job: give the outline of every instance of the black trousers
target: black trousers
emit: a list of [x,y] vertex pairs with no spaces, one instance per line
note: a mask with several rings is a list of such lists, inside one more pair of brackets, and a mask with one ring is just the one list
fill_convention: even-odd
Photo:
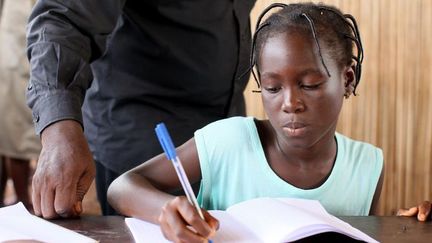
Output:
[[120,176],[121,175],[107,168],[101,163],[96,161],[96,187],[98,200],[100,204],[101,210],[103,215],[118,215],[118,214],[109,204],[107,200],[107,191],[109,186],[116,178]]

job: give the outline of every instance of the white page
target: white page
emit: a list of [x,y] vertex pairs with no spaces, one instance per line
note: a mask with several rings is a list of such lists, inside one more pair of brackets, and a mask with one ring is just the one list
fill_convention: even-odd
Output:
[[234,218],[225,211],[212,210],[208,212],[213,216],[219,220],[219,228],[214,238],[212,238],[213,242],[216,243],[222,242],[225,243],[256,243],[261,242],[257,236],[251,230],[247,228]]
[[328,214],[322,206],[312,206],[315,202],[308,200],[296,199],[292,200],[288,199],[260,198],[251,200],[234,205],[227,210],[229,213],[244,225],[251,229],[260,237],[263,242],[273,242],[294,241],[314,234],[332,231],[346,234],[355,238],[364,240],[370,242],[377,242],[360,231],[352,227],[348,224]]
[[320,202],[316,200],[312,200],[295,198],[273,198],[270,200],[278,200],[286,204],[288,204],[317,214],[327,215],[328,216],[332,216],[325,209],[321,204]]
[[259,199],[255,199],[234,205],[227,210],[230,214],[243,224],[254,231],[264,242],[282,242],[287,235],[291,235],[293,241],[304,237],[308,235],[302,234],[301,230],[311,225],[320,224],[324,224],[324,221],[310,217],[310,216],[304,209],[295,207],[278,200],[267,198],[261,198]]
[[[219,220],[220,226],[214,237],[210,239],[215,243],[255,243],[259,242],[258,238],[254,236],[254,234],[229,215],[224,211],[209,211],[210,214]],[[171,242],[164,238],[159,226],[143,220],[132,218],[126,218],[125,220],[127,225],[132,233],[133,236],[136,243],[164,243]]]
[[24,216],[28,215],[28,214],[27,210],[22,210],[20,206],[9,206],[11,207],[6,207],[0,208],[0,242],[16,240],[30,240],[33,238],[22,232],[16,231],[11,229],[4,225],[9,222],[7,222],[8,217],[15,215],[18,216]]
[[163,235],[160,229],[159,225],[153,224],[149,222],[142,220],[134,218],[126,218],[125,220],[126,224],[131,232],[133,236],[135,243],[166,243],[171,241],[166,240]]
[[317,200],[313,200],[290,198],[277,198],[287,204],[289,204],[301,208],[308,210],[312,213],[316,213],[316,216],[322,217],[327,223],[333,226],[331,231],[342,233],[347,235],[355,239],[362,240],[368,242],[377,242],[377,241],[361,231],[340,219],[328,213],[322,205]]
[[[22,236],[21,240],[35,240],[43,242],[60,242],[64,243],[73,242],[96,242],[95,240],[72,231],[30,214],[25,208],[22,202],[14,205],[0,208],[0,226],[1,232],[8,232],[0,235],[0,241],[17,240],[17,238]],[[11,237],[10,239],[6,237]]]
[[[18,232],[7,229],[3,227],[1,227],[1,222],[0,225],[0,242],[10,241],[25,240],[30,240],[33,238],[29,236]],[[1,221],[1,217],[0,219]]]

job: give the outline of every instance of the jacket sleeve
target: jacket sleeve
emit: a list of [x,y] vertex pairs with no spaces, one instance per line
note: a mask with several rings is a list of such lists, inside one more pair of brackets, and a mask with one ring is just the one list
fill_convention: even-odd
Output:
[[37,134],[40,134],[45,127],[59,120],[72,119],[82,123],[82,106],[86,90],[90,86],[92,78],[90,63],[101,56],[105,50],[107,38],[114,29],[121,14],[126,0],[39,0],[31,13],[27,30],[27,54],[30,64],[30,78],[27,90],[27,102],[33,113],[33,119]]

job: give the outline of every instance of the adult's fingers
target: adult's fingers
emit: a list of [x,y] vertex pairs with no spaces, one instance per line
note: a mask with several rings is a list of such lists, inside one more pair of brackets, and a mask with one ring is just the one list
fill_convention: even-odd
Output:
[[81,201],[77,201],[74,205],[74,209],[75,213],[77,216],[81,214],[83,212],[82,203],[82,199]]
[[52,176],[49,170],[50,166],[45,157],[44,149],[42,149],[42,152],[38,162],[36,171],[33,177],[32,184],[32,199],[34,211],[35,215],[44,217],[45,218],[55,218],[59,216],[55,212],[54,206],[55,188],[54,184],[56,180]]
[[95,177],[96,171],[95,166],[93,161],[88,161],[87,169],[84,172],[84,173],[77,183],[76,190],[76,196],[75,203],[73,207],[74,211],[74,216],[77,216],[81,214],[83,210],[82,205],[82,201],[85,195],[88,191]]
[[93,161],[87,161],[87,166],[82,175],[79,179],[77,184],[76,193],[76,198],[77,202],[82,202],[83,199],[85,195],[88,191],[95,177],[96,172],[95,165]]
[[74,209],[75,208],[76,198],[76,188],[77,184],[76,180],[73,179],[75,178],[70,178],[70,182],[66,181],[63,181],[56,189],[55,194],[55,198],[53,198],[55,212],[60,216],[65,218],[67,217],[76,216],[76,213]]
[[32,201],[34,213],[37,216],[42,216],[41,205],[40,186],[39,179],[35,174],[32,181]]
[[43,218],[50,219],[56,218],[59,216],[58,215],[55,211],[53,201],[54,203],[54,196],[55,193],[53,189],[47,185],[43,185],[41,191],[41,211]]

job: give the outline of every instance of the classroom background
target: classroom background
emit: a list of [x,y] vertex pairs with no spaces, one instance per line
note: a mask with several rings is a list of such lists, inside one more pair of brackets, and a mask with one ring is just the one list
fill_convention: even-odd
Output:
[[[322,2],[340,7],[345,13],[353,14],[358,22],[365,52],[361,82],[357,90],[358,96],[345,100],[337,131],[351,137],[377,145],[383,149],[385,162],[385,179],[379,207],[379,215],[393,215],[398,208],[412,206],[425,199],[432,200],[432,77],[429,73],[432,68],[432,33],[430,32],[432,24],[432,0],[322,0],[317,2]],[[252,78],[245,93],[248,115],[265,118],[259,93],[252,93],[258,88]],[[84,214],[100,214],[99,206],[96,200],[95,190],[93,186],[84,199]],[[265,7],[274,2],[290,3],[299,1],[275,0],[258,0],[251,16],[251,21],[253,30],[258,15]],[[14,201],[10,185],[6,197]]]
[[[385,178],[379,208],[379,215],[393,215],[399,208],[413,206],[426,199],[432,200],[432,77],[430,73],[432,68],[432,0],[322,0],[313,2],[321,2],[339,7],[345,13],[349,13],[355,17],[359,26],[365,55],[361,80],[357,90],[358,96],[352,96],[345,102],[340,118],[337,131],[355,139],[366,141],[382,148],[384,153],[385,171]],[[247,104],[247,114],[262,118],[266,118],[262,107],[259,93],[252,93],[258,88],[252,79],[245,93]],[[267,6],[275,2],[291,3],[312,1],[290,1],[258,0],[251,15],[253,30],[258,15]]]

